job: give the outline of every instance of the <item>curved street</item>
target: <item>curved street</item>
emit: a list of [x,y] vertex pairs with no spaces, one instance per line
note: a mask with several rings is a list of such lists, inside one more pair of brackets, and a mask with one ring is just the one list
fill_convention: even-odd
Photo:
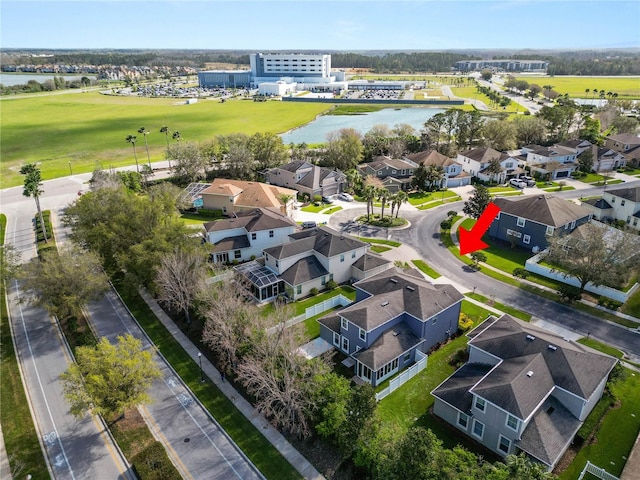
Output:
[[[440,222],[446,218],[446,212],[450,210],[461,211],[465,202],[459,201],[423,211],[410,211],[403,207],[400,215],[411,222],[411,227],[402,229],[390,229],[388,237],[411,246],[426,263],[451,281],[461,286],[468,291],[475,291],[500,302],[527,312],[537,318],[584,336],[589,336],[616,347],[628,354],[640,358],[640,342],[637,336],[624,327],[601,319],[510,285],[501,282],[469,268],[454,257],[440,240]],[[328,224],[337,230],[357,235],[352,219],[367,213],[365,207],[357,207],[333,213]],[[362,230],[357,234],[365,236],[387,237],[387,229],[370,227]],[[598,186],[578,192],[587,195],[602,190]],[[576,195],[576,191],[562,192],[564,197]]]

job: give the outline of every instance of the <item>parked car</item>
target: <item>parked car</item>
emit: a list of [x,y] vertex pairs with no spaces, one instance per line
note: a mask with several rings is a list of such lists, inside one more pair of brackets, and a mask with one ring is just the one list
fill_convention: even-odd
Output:
[[345,201],[350,202],[354,201],[354,199],[350,194],[346,193],[341,193],[343,194],[338,195],[338,199]]
[[317,225],[316,221],[305,221],[303,222],[302,222],[301,226],[303,229],[310,228],[316,228],[317,226]]
[[526,182],[516,178],[514,178],[510,180],[509,183],[512,187],[519,188],[524,188],[528,185],[527,184]]
[[322,201],[325,203],[330,204],[334,202],[334,201],[332,196],[325,196],[327,197],[322,197]]
[[536,186],[536,182],[532,177],[528,176],[523,176],[519,177],[519,180],[524,181],[528,187],[532,187]]

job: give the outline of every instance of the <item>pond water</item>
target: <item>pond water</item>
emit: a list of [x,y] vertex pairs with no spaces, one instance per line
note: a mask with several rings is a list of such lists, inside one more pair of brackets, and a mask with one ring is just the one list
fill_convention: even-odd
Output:
[[410,108],[387,108],[374,112],[358,115],[323,115],[303,126],[281,135],[283,143],[287,145],[291,143],[300,144],[300,143],[315,144],[326,142],[328,133],[345,128],[354,128],[363,135],[375,125],[384,124],[391,128],[398,124],[408,124],[416,129],[416,135],[423,127],[425,122],[438,113],[444,112],[444,109],[424,107],[412,107]]
[[[26,74],[16,73],[14,74],[0,73],[0,83],[6,86],[12,86],[26,84],[29,80],[34,80],[40,83],[44,83],[46,80],[53,79],[54,74]],[[96,80],[96,75],[55,75],[56,76],[62,76],[67,81],[79,80],[84,76],[92,80]]]

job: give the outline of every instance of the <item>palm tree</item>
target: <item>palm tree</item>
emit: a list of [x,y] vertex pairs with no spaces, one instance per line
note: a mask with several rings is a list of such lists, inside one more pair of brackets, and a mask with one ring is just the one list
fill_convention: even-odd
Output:
[[586,90],[585,88],[585,93],[587,97],[588,95],[591,90],[588,88]]
[[172,134],[173,141],[174,140],[178,142],[181,140],[181,133],[178,131],[177,131]]
[[288,216],[287,207],[289,201],[293,198],[294,198],[294,195],[286,194],[279,194],[278,196],[278,200],[282,203],[285,217],[286,216]]
[[384,210],[387,202],[392,195],[392,193],[387,189],[383,187],[383,188],[379,189],[377,193],[377,195],[381,202],[381,215],[380,219],[382,220],[384,217]]
[[[167,153],[169,150],[169,144],[168,137],[170,132],[168,126],[164,126],[160,128],[160,132],[165,134],[167,147]],[[171,159],[169,155],[167,155],[169,163],[169,169],[171,169]]]
[[367,222],[371,221],[370,220],[370,215],[373,210],[373,202],[377,195],[377,188],[372,185],[366,185],[363,190],[363,196],[367,203]]
[[39,196],[45,191],[40,188],[42,184],[41,179],[41,174],[40,170],[35,163],[25,164],[20,170],[20,173],[26,176],[24,183],[23,195],[27,197],[33,197],[36,204],[41,227],[43,232],[45,243],[48,243],[47,233],[39,200]]
[[142,134],[144,136],[145,144],[148,159],[148,163],[150,169],[151,167],[149,151],[148,147],[147,136],[150,132],[144,127],[142,127],[138,129],[138,133]]
[[136,151],[135,146],[136,140],[137,142],[137,137],[134,135],[128,135],[125,139],[127,142],[132,144],[133,148],[134,156],[136,165],[136,169],[139,174],[139,168]]
[[396,218],[399,218],[398,217],[400,206],[408,201],[408,194],[404,191],[400,191],[395,194],[396,209]]

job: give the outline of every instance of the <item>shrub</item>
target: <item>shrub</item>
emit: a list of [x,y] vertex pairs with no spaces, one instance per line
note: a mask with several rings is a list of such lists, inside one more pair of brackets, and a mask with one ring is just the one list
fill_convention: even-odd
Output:
[[309,292],[310,296],[314,296],[318,294],[318,289],[316,287],[312,287],[314,288],[311,288]]
[[518,267],[513,270],[513,275],[520,278],[525,279],[529,276],[530,272],[529,272],[523,268],[519,267]]
[[216,218],[220,218],[224,215],[223,214],[222,210],[200,208],[198,211],[198,214],[204,216]]
[[580,288],[565,284],[560,284],[558,288],[558,294],[564,299],[570,302],[582,299],[582,292]]
[[319,205],[322,201],[322,196],[318,194],[317,194],[313,196],[313,200],[315,204]]
[[443,220],[440,224],[440,228],[445,231],[451,230],[452,224],[451,220],[447,219],[448,220]]
[[180,480],[181,477],[169,459],[165,450],[160,442],[156,441],[136,455],[131,459],[133,467],[138,477],[142,480]]
[[337,287],[337,283],[333,280],[329,280],[326,284],[326,285],[327,290],[332,290],[336,288]]
[[474,323],[473,319],[471,318],[467,315],[463,313],[461,313],[459,317],[459,319],[458,326],[460,330],[465,331],[466,331],[473,327],[473,323]]
[[450,357],[449,362],[450,365],[456,368],[460,367],[466,363],[469,357],[467,349],[459,349]]

